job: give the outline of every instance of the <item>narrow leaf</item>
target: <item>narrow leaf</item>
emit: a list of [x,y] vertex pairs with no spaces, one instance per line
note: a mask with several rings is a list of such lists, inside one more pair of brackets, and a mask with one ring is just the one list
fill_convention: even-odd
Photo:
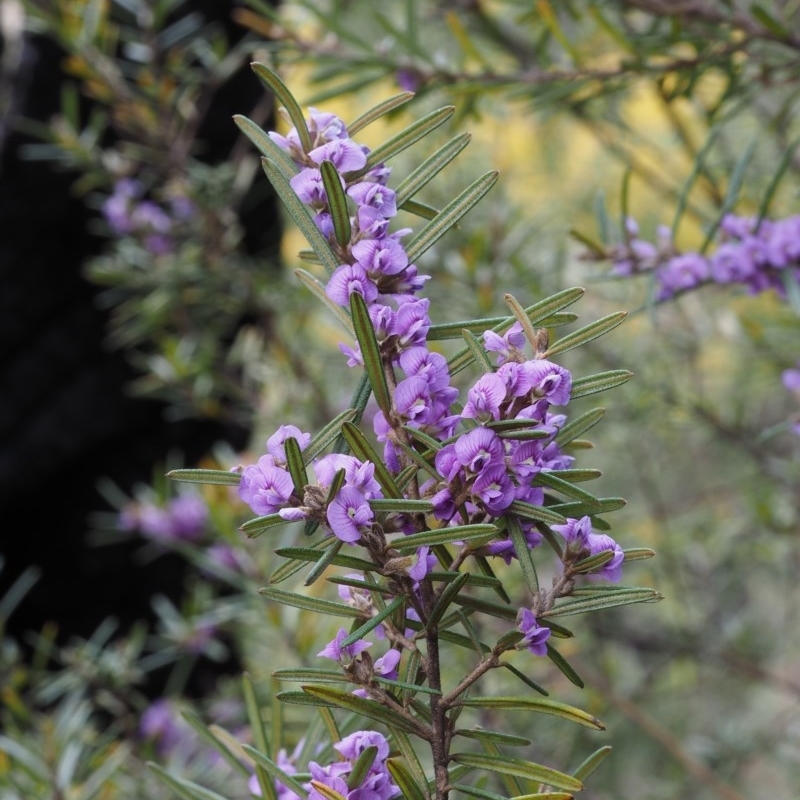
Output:
[[329,421],[312,439],[303,451],[303,459],[305,464],[309,464],[326,449],[329,447],[341,430],[342,425],[352,422],[356,415],[355,409],[348,408]]
[[391,399],[384,370],[380,349],[364,298],[359,293],[353,292],[350,297],[350,307],[356,336],[360,346],[366,372],[377,404],[388,420],[391,412]]
[[[316,549],[296,547],[284,547],[276,550],[275,553],[282,557],[307,561],[317,562],[320,556],[320,551]],[[340,553],[333,558],[331,562],[334,565],[360,571],[371,571],[375,569],[375,565],[371,562],[365,560],[354,556],[344,555]]]
[[[473,728],[471,729],[457,729],[453,734],[480,741],[491,741],[497,744],[501,744],[511,746],[529,746],[532,741],[524,737],[500,732],[485,730],[481,728]],[[466,705],[465,702],[460,705]]]
[[390,512],[414,514],[415,513],[430,513],[433,509],[433,504],[430,500],[399,498],[390,497],[388,498],[375,498],[368,501],[373,510],[377,512]]
[[625,383],[633,377],[633,373],[627,370],[611,370],[577,379],[572,383],[571,400],[580,397],[614,388]]
[[241,473],[225,470],[203,469],[176,469],[168,472],[166,477],[174,480],[193,483],[221,485],[238,485],[241,480]]
[[355,790],[362,782],[366,777],[374,762],[377,755],[378,749],[376,745],[369,745],[360,753],[347,778],[347,787],[349,791]]
[[233,118],[235,123],[239,128],[257,148],[263,155],[272,161],[288,180],[293,176],[298,173],[300,168],[282,148],[270,138],[268,134],[253,121],[245,116],[236,114]]
[[568,496],[585,502],[592,503],[597,502],[597,498],[590,493],[576,486],[571,482],[549,472],[542,471],[536,475],[532,485],[537,486],[543,486],[560,492]]
[[493,372],[494,368],[488,353],[481,342],[478,339],[469,329],[462,330],[462,336],[474,362],[479,370],[485,373]]
[[545,354],[546,359],[556,355],[585,344],[611,331],[623,322],[627,316],[627,312],[617,312],[606,316],[578,330],[563,337],[549,347]]
[[297,440],[295,437],[289,436],[284,440],[284,450],[287,462],[287,467],[292,479],[295,492],[299,498],[303,498],[305,489],[309,482],[301,449]]
[[606,412],[606,408],[595,408],[570,421],[560,429],[554,440],[562,447],[580,436],[599,422],[604,416]]
[[509,509],[513,513],[521,517],[549,524],[564,524],[567,520],[562,514],[545,507],[535,505],[521,501],[513,501]]
[[623,508],[627,502],[622,498],[615,498],[602,498],[596,499],[591,502],[573,502],[556,504],[550,508],[566,517],[578,518],[585,515],[593,515],[607,513]]
[[477,204],[494,185],[499,175],[495,170],[485,174],[476,180],[440,211],[436,218],[429,222],[406,246],[409,261],[414,262],[437,241],[473,207]]
[[304,581],[304,586],[310,586],[316,581],[333,562],[345,542],[341,540],[335,539],[325,550],[309,572]]
[[315,681],[335,683],[350,683],[349,679],[344,675],[341,669],[305,668],[299,668],[289,667],[287,668],[280,668],[272,671],[272,676],[279,680],[286,681],[295,681],[299,682],[308,681]]
[[387,498],[401,498],[402,494],[392,475],[386,467],[383,460],[377,453],[361,429],[351,423],[342,424],[342,433],[350,446],[352,453],[363,462],[369,462],[373,464],[375,469],[375,477]]
[[395,783],[401,789],[401,797],[405,800],[428,800],[427,787],[427,782],[420,786],[402,760],[395,758],[388,758],[386,761],[386,766]]
[[147,762],[147,766],[163,783],[184,800],[227,800],[224,797],[200,785],[185,779],[173,777],[164,769],[159,765],[153,762]]
[[288,88],[277,74],[267,66],[261,63],[253,62],[251,67],[260,80],[274,93],[278,101],[286,110],[297,131],[299,139],[303,149],[307,154],[312,148],[312,141],[301,108]]
[[239,528],[246,534],[248,538],[255,538],[270,528],[285,524],[287,521],[282,518],[278,513],[255,518],[244,523]]
[[262,157],[262,168],[276,191],[291,217],[318,257],[328,273],[332,274],[340,265],[340,261],[333,252],[328,242],[322,234],[306,207],[297,196],[284,175],[270,160]]
[[469,753],[457,753],[452,755],[452,760],[459,764],[471,767],[539,782],[569,791],[579,791],[584,788],[582,783],[574,777],[542,765],[537,764],[521,759],[492,755],[485,755]]
[[463,133],[452,140],[437,150],[405,178],[398,186],[396,190],[397,205],[401,206],[429,182],[468,145],[472,136],[468,133]]
[[628,548],[623,551],[625,555],[625,561],[631,561],[647,559],[655,557],[656,552],[649,548]]
[[529,687],[543,696],[548,696],[549,692],[531,679],[517,668],[507,662],[503,662],[502,666],[508,670]]
[[611,752],[613,748],[609,744],[598,749],[580,764],[573,772],[573,776],[579,780],[584,781],[590,774],[594,772],[597,768]]
[[539,585],[537,573],[531,552],[518,518],[512,514],[507,516],[507,529],[515,550],[522,575],[529,592],[535,597],[539,591]]
[[369,153],[365,167],[353,176],[348,175],[347,177],[357,177],[401,152],[430,133],[443,124],[452,116],[455,110],[454,106],[446,106],[431,112],[408,126]]
[[263,595],[267,600],[271,600],[282,604],[317,613],[343,617],[359,618],[359,611],[353,607],[346,604],[306,595],[302,595],[270,587],[263,587],[258,590],[259,594]]
[[192,728],[206,743],[216,750],[235,772],[239,772],[242,775],[249,778],[250,772],[242,762],[240,756],[229,748],[226,743],[216,736],[208,726],[196,715],[192,712],[188,711],[184,711],[180,714]]
[[659,593],[651,589],[631,589],[627,591],[616,591],[605,596],[582,597],[577,599],[571,599],[561,602],[547,612],[548,617],[564,616],[588,612],[635,603],[656,602],[663,598]]
[[457,578],[445,586],[435,604],[429,615],[425,625],[427,630],[434,629],[438,624],[446,611],[448,610],[453,599],[461,590],[469,578],[469,574],[465,572],[459,573]]
[[332,161],[325,160],[320,163],[320,171],[328,202],[328,207],[331,215],[335,238],[341,247],[345,247],[350,243],[351,235],[350,215],[345,192],[342,184],[342,180]]
[[243,750],[252,758],[255,763],[266,771],[271,778],[304,799],[308,797],[308,792],[295,778],[285,772],[274,762],[257,749],[246,744],[242,744]]
[[481,523],[467,525],[442,528],[404,536],[393,540],[392,547],[402,552],[426,545],[430,546],[451,543],[457,541],[469,541],[473,539],[479,539],[495,535],[499,531],[495,525]]
[[[404,765],[406,772],[410,773],[412,779],[418,787],[423,787],[427,785],[427,780],[423,768],[415,751],[406,733],[397,729],[392,732],[392,738],[404,760]],[[416,654],[419,659],[419,653]]]
[[341,647],[346,647],[351,645],[368,634],[377,627],[387,618],[404,605],[405,601],[405,597],[396,597],[380,611],[355,630],[350,633],[341,643]]
[[[547,655],[553,663],[571,683],[580,688],[584,688],[585,684],[582,679],[574,669],[560,653],[548,643],[547,646]],[[538,620],[542,624],[546,624],[545,618]]]
[[575,707],[556,701],[540,698],[516,697],[499,697],[487,696],[485,697],[472,697],[458,702],[459,705],[484,709],[518,709],[556,716],[581,725],[598,730],[605,730],[605,726],[591,714]]
[[412,100],[416,95],[412,92],[402,92],[389,98],[361,115],[346,126],[348,134],[351,138],[355,134],[383,116],[393,111]]
[[303,269],[296,269],[295,274],[299,281],[317,297],[333,315],[344,329],[350,336],[354,336],[352,322],[350,317],[342,307],[335,303],[328,297],[325,286],[322,282],[310,273]]

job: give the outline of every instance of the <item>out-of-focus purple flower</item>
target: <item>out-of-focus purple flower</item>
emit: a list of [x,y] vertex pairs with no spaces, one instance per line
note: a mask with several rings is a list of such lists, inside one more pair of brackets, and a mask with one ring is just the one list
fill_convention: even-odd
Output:
[[173,703],[165,698],[161,698],[154,701],[142,714],[139,721],[139,733],[143,738],[154,741],[160,757],[167,757],[177,748],[186,732],[181,719]]
[[667,300],[678,292],[694,288],[710,278],[710,268],[708,260],[698,253],[689,252],[674,257],[656,271],[656,276],[660,287],[656,299]]
[[711,278],[717,283],[746,282],[752,278],[756,268],[749,252],[738,243],[728,242],[719,246],[709,260],[709,269]]
[[334,499],[328,506],[326,514],[328,523],[335,536],[346,543],[355,543],[361,538],[362,530],[372,522],[374,514],[364,494],[357,488],[345,485],[339,491]]
[[418,73],[414,70],[405,68],[400,68],[395,73],[395,79],[399,88],[403,91],[413,92],[417,92],[421,83],[421,79]]
[[517,620],[517,628],[523,635],[523,641],[530,652],[536,655],[543,656],[547,654],[547,641],[550,637],[551,633],[550,629],[544,626],[539,625],[536,618],[530,609],[526,608],[522,608],[518,613]]
[[135,502],[126,507],[120,514],[119,525],[123,530],[137,530],[144,536],[155,541],[167,542],[174,541],[196,541],[202,537],[208,518],[208,509],[204,501],[200,496],[186,494],[172,499],[161,507],[149,502]]
[[294,488],[291,477],[288,471],[276,465],[271,455],[262,455],[255,465],[248,465],[243,469],[238,490],[239,497],[258,515],[268,515],[278,511],[287,504]]
[[340,628],[334,639],[325,646],[317,655],[318,656],[341,662],[346,658],[350,661],[361,652],[372,646],[372,643],[362,639],[358,640],[352,644],[342,647],[342,643],[349,635],[345,628]]
[[796,393],[800,393],[800,362],[798,362],[797,368],[792,368],[785,370],[782,374],[782,382],[786,389]]

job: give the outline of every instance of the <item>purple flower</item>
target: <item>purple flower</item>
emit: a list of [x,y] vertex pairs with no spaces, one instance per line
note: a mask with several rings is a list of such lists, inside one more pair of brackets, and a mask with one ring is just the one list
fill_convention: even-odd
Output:
[[347,194],[361,207],[370,207],[376,209],[383,218],[392,218],[397,214],[396,197],[395,192],[382,184],[371,181],[363,181],[348,187]]
[[717,283],[746,282],[753,276],[756,268],[751,256],[741,244],[729,242],[719,246],[711,258],[709,264],[710,277]]
[[449,371],[445,357],[439,353],[429,351],[425,346],[416,346],[403,351],[399,358],[399,365],[409,377],[415,376],[422,377],[426,380],[430,393],[438,392],[449,387],[450,383]]
[[161,757],[166,757],[176,749],[180,743],[185,730],[181,723],[181,719],[172,703],[163,697],[154,701],[142,714],[139,721],[139,733],[143,738],[153,740]]
[[800,393],[800,363],[799,361],[796,368],[785,370],[782,374],[782,382],[786,389],[796,393]]
[[406,420],[419,423],[425,423],[430,416],[431,403],[429,386],[426,380],[420,376],[413,376],[398,383],[395,390],[394,403],[397,413]]
[[488,467],[497,464],[502,465],[504,456],[502,441],[491,429],[480,427],[463,434],[455,443],[454,448],[455,455],[461,465],[467,468],[473,473],[479,473]]
[[364,239],[356,243],[352,248],[352,254],[357,263],[365,269],[370,276],[387,275],[394,275],[402,271],[408,264],[408,258],[403,247],[393,239],[389,238],[382,239]]
[[337,268],[330,278],[326,288],[326,293],[331,300],[339,305],[348,307],[350,302],[350,295],[354,292],[360,293],[368,304],[374,303],[378,295],[378,289],[375,283],[369,276],[363,266],[359,264],[344,264]]
[[551,525],[552,530],[560,533],[567,543],[570,548],[578,552],[586,548],[589,535],[592,533],[591,517],[585,516],[579,519],[568,518],[566,523]]
[[430,320],[428,316],[429,300],[425,299],[416,300],[412,299],[400,305],[395,315],[391,333],[398,337],[401,346],[405,348],[424,343],[430,326]]
[[500,418],[500,406],[506,398],[506,387],[503,378],[494,373],[486,373],[479,378],[468,392],[466,404],[460,415],[465,418],[476,418],[480,421],[484,422],[492,419],[496,420]]
[[363,148],[348,138],[335,138],[310,151],[308,155],[315,163],[320,164],[324,161],[331,161],[339,173],[344,173],[359,170],[365,166],[367,158]]
[[549,403],[555,405],[565,405],[569,402],[572,384],[572,378],[569,371],[557,364],[543,360],[528,360],[522,365],[535,397],[545,399]]
[[248,465],[243,469],[238,490],[239,497],[258,515],[266,515],[274,513],[287,504],[294,488],[290,474],[284,469],[276,465],[272,456],[264,455],[259,458],[256,465]]
[[401,651],[394,649],[390,649],[385,655],[375,660],[373,666],[374,673],[383,677],[389,680],[396,680],[398,677],[398,666],[401,659]]
[[318,209],[327,206],[327,196],[321,174],[320,170],[315,168],[305,168],[290,180],[290,185],[301,201],[306,204]]
[[506,473],[505,467],[501,464],[491,464],[482,470],[476,479],[472,487],[473,495],[480,498],[487,510],[492,514],[499,515],[515,500],[515,489],[514,485]]
[[375,762],[384,761],[389,755],[390,750],[388,742],[382,734],[372,731],[358,731],[346,737],[333,746],[339,753],[351,762],[355,762],[365,749],[372,746],[377,748]]
[[521,323],[515,322],[504,335],[500,335],[493,331],[489,330],[484,332],[483,336],[484,340],[484,347],[488,351],[497,353],[497,364],[501,365],[507,362],[513,356],[519,356],[521,348],[525,345],[525,337]]
[[314,469],[318,482],[323,486],[330,486],[337,472],[341,469],[345,469],[345,485],[358,489],[366,499],[383,497],[381,486],[374,477],[375,465],[370,461],[363,462],[352,456],[339,453],[332,453],[317,459],[314,463]]
[[624,559],[624,552],[614,539],[605,534],[591,533],[588,538],[587,544],[590,556],[612,550],[614,556],[597,571],[586,576],[591,580],[600,580],[604,579],[616,583],[621,579],[622,567]]
[[536,655],[543,656],[547,654],[547,646],[546,642],[550,638],[551,632],[549,628],[539,625],[536,618],[530,609],[526,608],[522,608],[518,613],[517,620],[517,629],[524,635],[522,640],[530,652]]
[[323,657],[340,662],[343,661],[345,656],[351,660],[360,653],[372,646],[372,643],[362,639],[358,640],[352,644],[343,647],[342,643],[349,635],[345,628],[340,628],[333,640],[326,645],[324,649],[317,654],[318,657]]
[[326,514],[328,523],[335,536],[346,543],[354,543],[360,540],[362,530],[372,522],[374,515],[372,510],[363,493],[357,488],[345,485],[340,490],[332,502],[328,506]]
[[656,276],[660,286],[657,296],[658,301],[668,299],[678,292],[696,287],[708,279],[710,275],[709,261],[698,253],[690,252],[671,258],[664,266],[657,270]]
[[420,546],[417,551],[416,563],[407,570],[407,574],[412,578],[415,584],[424,579],[427,574],[434,568],[437,562],[436,556],[430,554],[430,546]]
[[276,465],[286,465],[286,456],[284,446],[285,440],[291,437],[296,439],[301,451],[304,450],[311,440],[311,435],[302,431],[294,425],[281,425],[274,434],[267,439],[266,444],[266,448],[269,455],[273,458]]

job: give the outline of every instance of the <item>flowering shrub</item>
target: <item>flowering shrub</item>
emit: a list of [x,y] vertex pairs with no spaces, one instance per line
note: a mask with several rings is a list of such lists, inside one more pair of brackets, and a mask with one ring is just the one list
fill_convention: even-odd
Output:
[[[260,794],[276,798],[288,790],[303,798],[446,798],[455,790],[475,794],[462,776],[477,768],[573,793],[606,751],[572,774],[500,753],[508,733],[456,725],[462,710],[518,709],[555,715],[600,731],[604,725],[587,712],[552,700],[522,696],[475,696],[472,690],[489,671],[508,667],[530,687],[547,694],[503,658],[516,651],[550,658],[576,685],[583,683],[553,642],[572,636],[559,617],[660,598],[654,590],[619,586],[624,561],[653,555],[647,549],[622,550],[602,515],[624,504],[619,498],[597,498],[578,484],[598,476],[600,471],[574,467],[578,437],[603,417],[599,408],[570,419],[564,411],[574,399],[621,384],[631,376],[621,369],[577,379],[553,358],[618,326],[626,315],[612,314],[551,342],[551,331],[576,318],[563,310],[581,297],[583,289],[569,289],[526,308],[508,294],[509,317],[434,325],[430,299],[418,296],[430,277],[419,273],[415,261],[491,189],[497,174],[480,177],[442,210],[421,211],[430,220],[420,233],[391,227],[400,209],[420,212],[412,197],[462,148],[459,143],[444,146],[394,189],[387,160],[446,121],[453,109],[434,111],[372,151],[352,138],[365,125],[411,98],[405,92],[348,125],[332,114],[312,108],[307,119],[277,75],[260,63],[253,70],[278,96],[293,127],[287,134],[265,133],[244,116],[235,121],[263,153],[264,170],[313,249],[305,258],[327,269],[325,282],[303,269],[297,274],[356,340],[339,345],[349,367],[364,373],[351,405],[314,436],[287,422],[267,438],[264,455],[231,471],[175,470],[169,474],[179,480],[236,485],[241,499],[258,515],[241,527],[249,537],[269,533],[285,523],[301,523],[309,540],[304,545],[276,549],[287,560],[261,592],[268,600],[352,620],[316,654],[337,666],[275,669],[276,677],[302,683],[301,691],[278,694],[283,703],[317,706],[330,722],[333,708],[386,728],[389,737],[366,730],[350,732],[333,746],[343,760],[324,765],[311,761],[307,781],[280,766],[280,743],[253,736],[260,749],[249,747]],[[309,564],[306,586],[325,576],[339,587],[340,602],[275,587]],[[450,649],[475,651],[466,674],[451,674]],[[466,346],[447,359],[435,343],[459,337]],[[464,402],[454,376],[472,365],[479,375],[467,383]],[[495,571],[498,562],[518,569],[523,586]],[[486,746],[484,755],[456,746],[463,739],[476,739]],[[373,656],[367,635],[382,642],[381,654]],[[552,572],[550,589],[539,582],[542,567]],[[261,726],[257,707],[251,714],[251,726]],[[335,566],[346,567],[347,575],[330,575]],[[422,760],[416,749],[421,743],[429,752]],[[494,642],[482,640],[495,627]]]

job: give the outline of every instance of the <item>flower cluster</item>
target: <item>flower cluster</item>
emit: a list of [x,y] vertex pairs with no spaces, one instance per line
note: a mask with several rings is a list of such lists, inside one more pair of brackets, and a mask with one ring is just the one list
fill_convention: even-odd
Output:
[[192,202],[187,197],[177,196],[171,199],[168,209],[151,200],[145,199],[145,187],[140,181],[130,178],[124,178],[115,183],[113,192],[103,203],[102,212],[112,231],[119,236],[133,236],[141,241],[146,250],[155,255],[161,255],[173,251],[173,233],[175,225],[190,218],[194,210]]
[[636,222],[630,218],[626,224],[626,243],[612,248],[609,254],[615,274],[624,275],[653,271],[657,282],[656,301],[664,301],[679,293],[707,283],[744,285],[750,293],[760,293],[772,289],[784,298],[787,280],[800,281],[800,214],[779,220],[758,219],[727,214],[720,223],[717,247],[710,256],[692,251],[678,252],[672,243],[669,229],[659,227],[656,244],[640,239]]

